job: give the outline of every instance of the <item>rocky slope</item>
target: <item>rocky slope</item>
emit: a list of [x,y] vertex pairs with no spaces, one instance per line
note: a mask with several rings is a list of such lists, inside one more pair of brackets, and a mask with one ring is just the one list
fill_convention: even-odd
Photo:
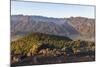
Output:
[[67,36],[73,39],[78,38],[84,38],[82,37],[87,38],[94,38],[95,28],[95,20],[93,19],[86,18],[82,17],[78,17],[64,18],[54,18],[39,16],[31,16],[25,15],[27,16],[21,15],[12,15],[11,18],[11,35],[12,37],[25,35],[33,32],[37,32],[42,33],[55,35],[64,36],[68,37]]

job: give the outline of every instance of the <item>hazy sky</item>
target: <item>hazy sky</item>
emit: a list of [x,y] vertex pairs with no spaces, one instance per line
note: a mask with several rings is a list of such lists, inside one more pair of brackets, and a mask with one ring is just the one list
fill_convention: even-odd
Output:
[[50,17],[62,18],[66,17],[75,16],[79,16],[84,17],[93,18],[95,17],[94,13],[95,14],[94,10],[95,12],[95,7],[91,6],[76,5],[61,4],[46,3],[42,3],[32,2],[27,2],[15,1],[11,1],[11,15],[21,14],[26,15],[38,15]]

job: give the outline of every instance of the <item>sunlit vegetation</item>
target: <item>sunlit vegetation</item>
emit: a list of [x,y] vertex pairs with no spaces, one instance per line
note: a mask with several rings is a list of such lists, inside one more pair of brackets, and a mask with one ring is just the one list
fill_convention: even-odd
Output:
[[94,52],[95,50],[95,43],[93,42],[84,41],[78,40],[74,40],[76,41],[69,39],[71,38],[66,37],[53,35],[38,33],[32,33],[18,40],[14,41],[11,42],[11,59],[12,63],[19,62],[20,62],[23,57],[38,56],[36,55],[47,56],[57,56],[64,55],[68,56],[70,55],[74,55],[86,52],[86,53],[90,54],[87,52]]

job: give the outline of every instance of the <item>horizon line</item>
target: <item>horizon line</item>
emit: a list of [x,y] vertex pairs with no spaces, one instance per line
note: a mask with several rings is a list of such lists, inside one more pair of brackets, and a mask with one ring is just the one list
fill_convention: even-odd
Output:
[[81,17],[91,19],[95,19],[95,17],[90,17],[78,16],[72,16],[66,17],[68,16],[62,17],[54,17],[48,16],[38,15],[34,15],[26,14],[28,15],[24,14],[11,14],[11,17],[13,15],[26,16],[38,16],[50,18],[66,18],[77,17]]

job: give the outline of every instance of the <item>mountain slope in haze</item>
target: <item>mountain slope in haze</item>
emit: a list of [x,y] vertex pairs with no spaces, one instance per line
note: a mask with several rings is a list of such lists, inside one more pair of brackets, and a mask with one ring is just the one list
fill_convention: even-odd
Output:
[[12,38],[15,37],[16,39],[16,35],[18,37],[29,34],[30,33],[35,32],[48,34],[55,35],[70,37],[72,39],[78,38],[81,39],[94,39],[95,35],[94,37],[95,33],[95,20],[93,19],[86,18],[82,17],[78,17],[64,18],[54,18],[39,16],[33,16],[35,15],[31,16],[25,15],[26,16],[22,15],[12,15],[11,18],[11,34]]
[[28,16],[18,15],[14,15],[12,16],[11,17],[11,34],[14,35],[19,35],[23,34],[21,35],[26,34],[33,32],[37,32],[49,34],[57,35],[66,36],[74,34],[79,34],[72,26],[67,23],[66,22],[68,21],[60,18],[50,18],[39,16]]
[[95,36],[95,19],[91,19],[83,17],[71,17],[66,19],[70,22],[69,24],[73,26],[80,34],[82,38],[86,38],[89,39],[87,38],[92,39],[94,40]]

